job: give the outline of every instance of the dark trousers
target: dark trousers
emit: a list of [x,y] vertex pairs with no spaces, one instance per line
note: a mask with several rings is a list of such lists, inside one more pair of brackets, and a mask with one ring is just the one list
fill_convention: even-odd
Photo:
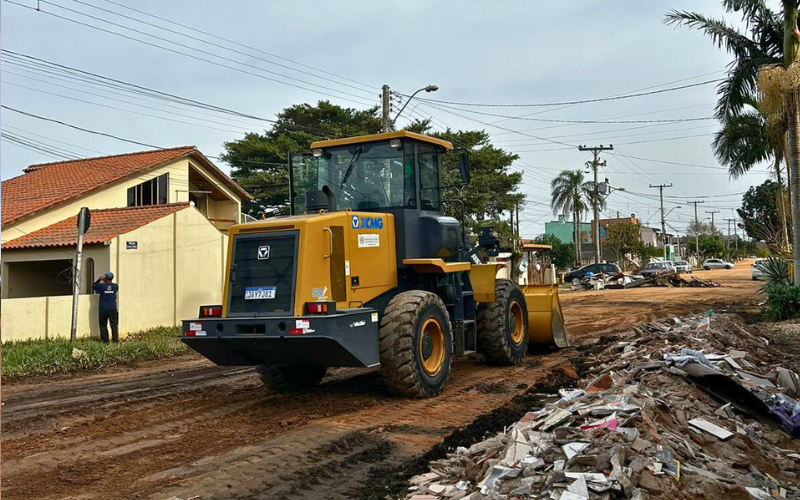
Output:
[[115,309],[105,311],[101,309],[99,312],[99,324],[101,340],[105,343],[109,342],[108,328],[107,323],[110,323],[113,342],[118,343],[118,320],[119,318],[118,311]]

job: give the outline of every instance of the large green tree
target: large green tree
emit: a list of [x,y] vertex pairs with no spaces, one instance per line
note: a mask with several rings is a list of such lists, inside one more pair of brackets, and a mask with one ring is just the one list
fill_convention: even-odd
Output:
[[305,104],[290,106],[279,113],[275,124],[262,134],[248,133],[241,139],[224,143],[224,152],[220,158],[231,166],[231,176],[254,196],[254,200],[242,209],[253,217],[260,218],[274,212],[288,213],[289,188],[288,183],[288,154],[307,152],[311,143],[317,140],[381,132],[381,122],[377,107],[363,110],[341,107],[322,100],[317,105]]
[[717,234],[713,235],[703,234],[698,237],[699,243],[699,254],[695,245],[695,241],[690,239],[686,246],[690,252],[700,255],[703,258],[723,258],[727,257],[727,250],[721,236]]
[[777,252],[784,251],[782,228],[788,225],[786,220],[781,214],[777,200],[787,197],[785,190],[780,188],[777,183],[770,179],[757,186],[751,186],[743,196],[741,208],[736,210],[744,225],[744,229],[748,236],[758,241],[764,241],[769,247]]
[[597,197],[598,206],[601,210],[605,208],[605,199],[601,196],[597,196],[593,181],[586,181],[583,174],[580,170],[563,170],[551,183],[551,204],[554,214],[572,215],[573,221],[573,240],[575,247],[575,259],[576,265],[580,266],[581,260],[581,244],[580,239],[582,215],[586,213],[593,204],[593,200]]
[[[512,163],[518,159],[517,155],[510,153],[491,144],[488,133],[484,131],[454,131],[449,129],[444,132],[431,134],[435,136],[452,142],[456,148],[456,153],[461,150],[469,151],[470,185],[463,186],[459,167],[458,154],[445,154],[443,164],[443,183],[446,187],[443,194],[443,199],[458,199],[464,202],[468,229],[474,233],[474,228],[482,226],[492,226],[497,228],[502,240],[509,244],[512,238],[512,229],[503,217],[504,213],[514,210],[516,204],[524,201],[524,195],[517,193],[522,180],[522,173],[511,171]],[[459,217],[460,208],[455,204],[446,205],[447,214]]]
[[553,264],[560,270],[570,268],[574,261],[574,251],[573,244],[567,244],[562,242],[557,236],[550,234],[542,234],[533,239],[533,243],[551,245],[552,249],[541,252],[543,260]]
[[618,222],[610,225],[606,230],[606,244],[616,253],[618,262],[623,270],[626,268],[625,255],[634,251],[642,241],[641,234],[641,225],[628,222]]

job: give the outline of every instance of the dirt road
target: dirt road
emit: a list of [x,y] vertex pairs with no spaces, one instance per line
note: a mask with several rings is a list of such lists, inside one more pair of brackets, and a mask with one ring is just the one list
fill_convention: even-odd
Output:
[[[293,396],[268,394],[251,369],[215,367],[200,357],[191,356],[118,372],[60,379],[52,383],[4,384],[2,396],[2,487],[7,499],[193,498],[383,498],[419,456],[441,442],[453,430],[472,424],[473,433],[491,431],[491,426],[503,425],[501,412],[492,412],[528,391],[526,403],[543,387],[560,385],[575,373],[571,361],[581,354],[575,348],[528,358],[520,367],[488,367],[475,357],[454,362],[450,382],[441,397],[425,400],[392,399],[384,391],[375,370],[334,369],[319,388]],[[650,288],[566,293],[561,297],[571,338],[577,343],[592,337],[622,331],[634,324],[665,316],[752,304],[760,300],[747,264],[730,271],[700,272],[696,274],[725,284],[720,288]]]

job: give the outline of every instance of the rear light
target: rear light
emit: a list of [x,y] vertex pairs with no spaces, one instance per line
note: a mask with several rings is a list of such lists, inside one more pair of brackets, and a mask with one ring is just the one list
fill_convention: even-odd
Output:
[[201,306],[199,310],[199,318],[216,318],[221,317],[222,309],[222,305],[212,305],[210,306]]
[[196,332],[191,330],[189,330],[184,332],[184,335],[188,337],[192,337],[196,336]]
[[307,303],[307,314],[328,314],[328,303]]
[[336,314],[336,301],[317,301],[315,302],[307,302],[305,305],[305,310],[306,314],[311,315],[319,315]]
[[290,335],[300,335],[304,334],[304,330],[301,328],[291,328],[289,331]]

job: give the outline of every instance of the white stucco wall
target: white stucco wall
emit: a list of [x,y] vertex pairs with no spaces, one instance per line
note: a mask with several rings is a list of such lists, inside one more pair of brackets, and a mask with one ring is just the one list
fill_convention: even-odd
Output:
[[[199,305],[221,303],[227,242],[227,237],[213,226],[197,209],[190,207],[118,237],[111,245],[117,282],[120,286],[119,297],[120,323],[121,330],[132,332],[155,326],[168,325],[178,325],[182,319],[196,316]],[[126,241],[136,241],[138,249],[127,250]]]
[[[178,325],[181,320],[196,316],[200,304],[222,304],[222,289],[228,237],[217,229],[195,207],[189,207],[115,238],[110,245],[97,248],[95,267],[97,276],[108,270],[114,272],[119,289],[120,336],[157,326]],[[18,299],[2,299],[2,340],[18,340],[68,334],[71,315],[71,296]],[[79,335],[99,335],[97,320],[97,296],[81,296],[79,316]],[[34,252],[3,252],[3,261],[15,254],[14,258],[48,257],[63,258],[64,254],[51,250],[43,250],[36,256]],[[137,249],[126,249],[127,241],[137,241]]]
[[[58,296],[52,297],[2,299],[2,331],[0,335],[3,342],[13,340],[17,341],[41,338],[69,338],[71,326],[72,296]],[[99,336],[99,329],[97,317],[98,295],[79,295],[77,333],[78,337]]]

